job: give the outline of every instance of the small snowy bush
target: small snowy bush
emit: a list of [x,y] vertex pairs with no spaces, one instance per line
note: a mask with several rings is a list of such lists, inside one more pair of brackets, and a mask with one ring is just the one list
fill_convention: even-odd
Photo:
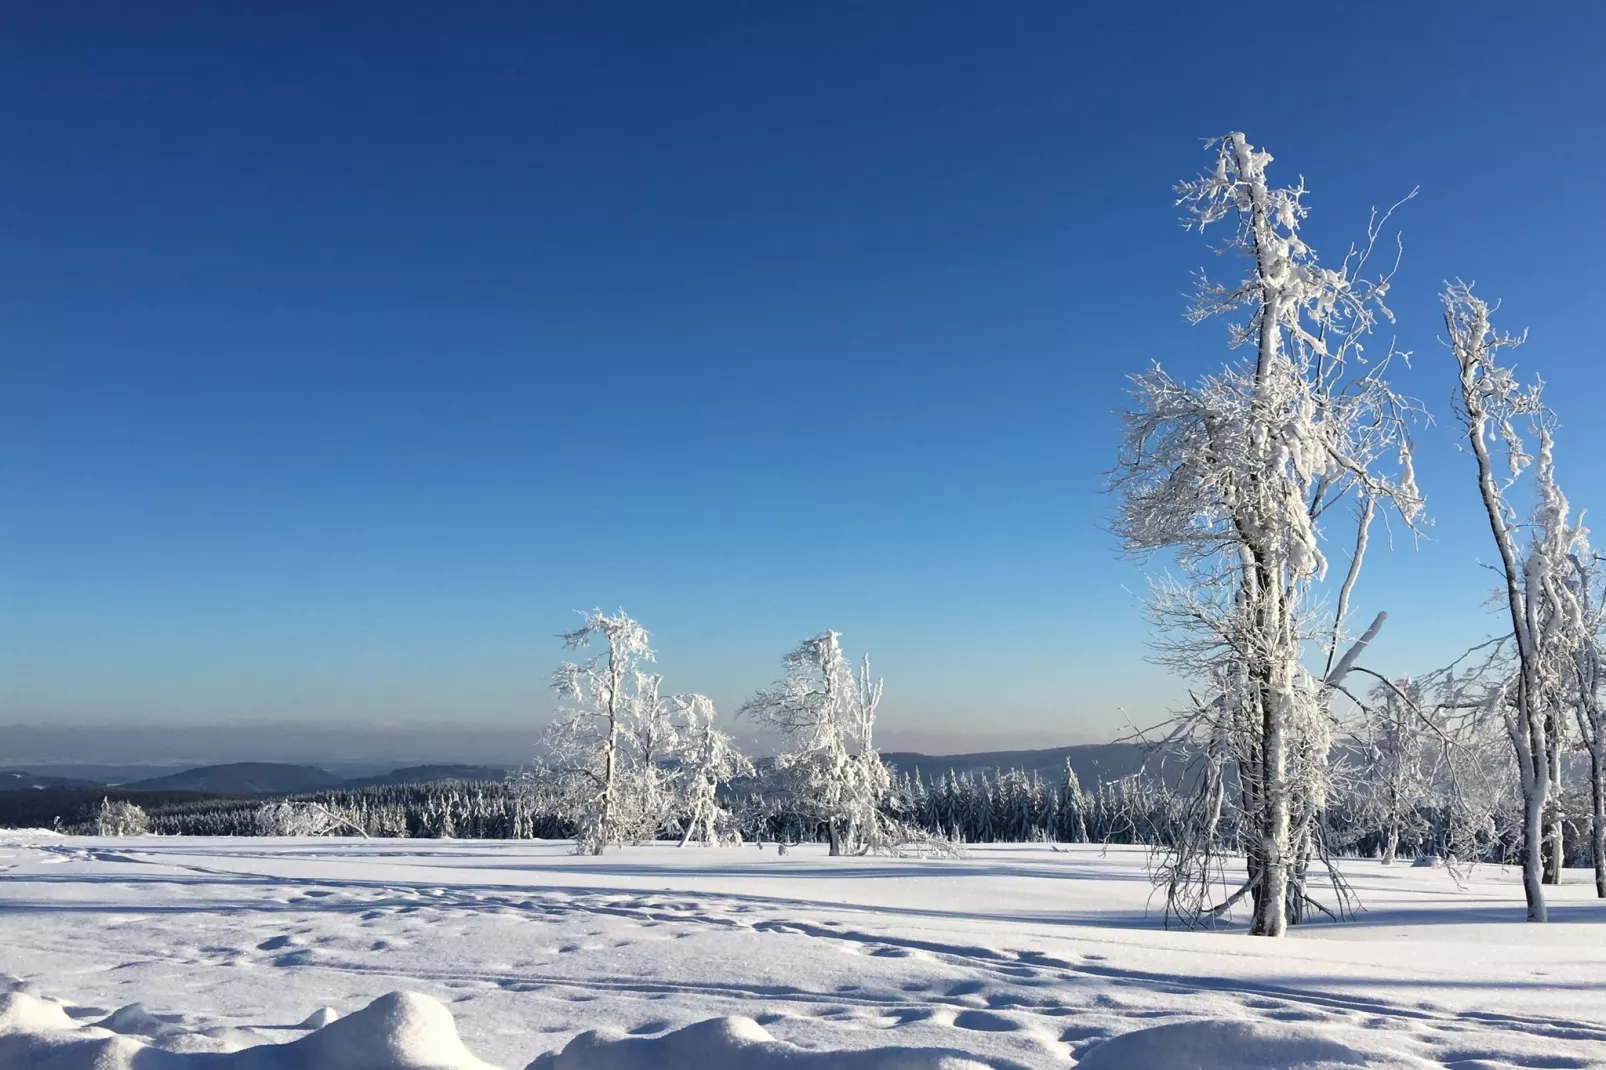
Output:
[[145,811],[137,805],[123,800],[113,801],[106,797],[102,803],[97,815],[95,825],[96,834],[103,836],[131,836],[148,834],[150,830],[149,818]]
[[262,805],[256,812],[256,824],[259,835],[268,836],[303,837],[332,835],[344,831],[354,832],[366,837],[366,832],[359,826],[338,812],[315,802],[283,800]]

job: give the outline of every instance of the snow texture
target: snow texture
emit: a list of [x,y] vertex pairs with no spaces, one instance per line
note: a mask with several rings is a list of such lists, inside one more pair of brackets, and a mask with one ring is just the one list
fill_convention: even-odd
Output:
[[1075,1067],[1079,1070],[1442,1066],[1458,1070],[1606,1067],[1606,905],[1594,899],[1588,873],[1572,870],[1551,891],[1551,925],[1527,926],[1518,872],[1343,863],[1367,910],[1355,923],[1297,925],[1280,945],[1244,941],[1242,916],[1222,932],[1164,930],[1141,848],[981,844],[960,860],[828,857],[823,848],[645,846],[599,858],[573,855],[571,843],[514,841],[82,837],[0,831],[0,993],[0,1070],[441,1070],[445,1068],[710,1070]]
[[381,996],[363,1009],[289,1042],[239,1048],[236,1038],[226,1031],[190,1032],[149,1014],[138,1003],[121,1009],[101,1021],[85,1025],[75,1021],[64,1007],[17,990],[0,997],[0,1067],[10,1070],[192,1070],[203,1067],[221,1070],[491,1070],[462,1046],[449,1011],[437,1001],[416,993],[396,992]]

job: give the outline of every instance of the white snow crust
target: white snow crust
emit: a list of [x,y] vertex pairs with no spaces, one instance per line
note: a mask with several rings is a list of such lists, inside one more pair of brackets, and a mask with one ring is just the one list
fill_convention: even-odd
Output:
[[1525,924],[1518,873],[1484,866],[1463,882],[1443,868],[1344,863],[1368,911],[1352,922],[1301,925],[1285,941],[1250,940],[1239,925],[1220,932],[1165,931],[1151,905],[1145,852],[1139,848],[984,846],[955,861],[826,856],[823,850],[643,846],[597,858],[571,855],[567,844],[532,842],[57,837],[28,831],[0,834],[0,1070],[680,1070],[959,1070],[982,1066],[1144,1070],[1373,1067],[1478,1070],[1536,1067],[1606,1068],[1606,909],[1578,871],[1552,892],[1552,923]]

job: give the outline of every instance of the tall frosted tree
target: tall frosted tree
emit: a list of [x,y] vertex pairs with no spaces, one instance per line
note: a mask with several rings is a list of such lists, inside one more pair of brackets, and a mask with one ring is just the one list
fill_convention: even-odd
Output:
[[[1582,585],[1580,563],[1588,553],[1586,534],[1556,482],[1554,468],[1553,417],[1543,404],[1539,384],[1524,385],[1499,358],[1501,350],[1519,344],[1521,339],[1498,333],[1492,326],[1489,306],[1459,282],[1444,293],[1446,332],[1458,374],[1457,408],[1475,464],[1479,495],[1500,561],[1501,597],[1509,616],[1514,665],[1491,693],[1491,703],[1501,711],[1516,759],[1523,805],[1523,882],[1529,922],[1546,922],[1544,846],[1550,840],[1559,879],[1561,821],[1555,807],[1568,711],[1594,703],[1592,671],[1587,696],[1580,691],[1581,674],[1593,649],[1587,589]],[[1507,492],[1528,467],[1534,466],[1534,507],[1526,552],[1519,545],[1520,526]],[[1530,449],[1530,437],[1538,439],[1537,465]]]
[[1584,624],[1582,639],[1576,652],[1577,676],[1576,715],[1581,742],[1587,754],[1591,800],[1590,847],[1597,896],[1606,900],[1606,707],[1602,704],[1600,694],[1603,683],[1603,634],[1606,630],[1606,605],[1597,576],[1598,564],[1592,552],[1575,554],[1573,559]]
[[640,753],[630,746],[641,723],[651,720],[658,704],[658,678],[641,667],[654,658],[645,629],[622,611],[610,617],[598,609],[586,614],[581,627],[563,636],[566,649],[582,650],[600,637],[606,649],[584,662],[566,662],[554,672],[553,685],[563,705],[544,735],[546,772],[556,788],[563,813],[576,827],[577,849],[600,855],[609,844],[622,845],[638,825],[645,777],[640,765]]
[[[1150,613],[1161,629],[1160,660],[1198,682],[1204,696],[1179,719],[1177,730],[1217,763],[1234,766],[1244,815],[1247,880],[1229,903],[1247,893],[1253,900],[1251,933],[1278,937],[1309,901],[1303,886],[1326,798],[1331,731],[1329,700],[1382,622],[1382,615],[1346,649],[1348,614],[1373,518],[1379,506],[1393,506],[1409,525],[1422,506],[1411,473],[1407,420],[1415,409],[1384,380],[1388,358],[1363,359],[1362,343],[1379,319],[1392,318],[1384,302],[1391,273],[1365,279],[1366,262],[1389,213],[1374,215],[1367,242],[1334,267],[1323,266],[1298,232],[1306,214],[1304,186],[1274,187],[1267,177],[1272,157],[1236,132],[1212,142],[1214,170],[1176,188],[1191,229],[1226,228],[1224,251],[1246,266],[1243,276],[1221,284],[1201,275],[1190,321],[1227,316],[1229,348],[1243,354],[1190,386],[1156,367],[1133,378],[1133,401],[1112,483],[1121,500],[1115,526],[1128,552],[1169,557],[1172,574],[1156,582]],[[1168,888],[1209,888],[1214,835],[1193,839],[1200,849],[1175,859]],[[1348,561],[1328,620],[1318,619],[1335,532],[1348,524]],[[1217,915],[1221,906],[1172,904],[1191,918]]]
[[867,656],[857,673],[842,652],[839,633],[826,631],[807,639],[783,658],[785,673],[780,681],[747,701],[740,712],[780,732],[788,747],[778,758],[780,768],[791,775],[795,800],[825,826],[831,855],[883,846],[889,832],[884,808],[891,794],[891,776],[874,748],[873,729],[882,691],[882,681],[871,679]]

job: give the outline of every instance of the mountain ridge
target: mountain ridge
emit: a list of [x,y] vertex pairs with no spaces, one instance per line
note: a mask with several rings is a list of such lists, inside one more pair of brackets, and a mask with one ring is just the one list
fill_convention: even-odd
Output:
[[[187,791],[223,795],[289,795],[332,790],[352,790],[381,785],[503,779],[510,771],[507,767],[462,763],[433,763],[405,766],[365,776],[343,777],[316,765],[268,762],[237,762],[197,766],[115,785],[119,791]],[[951,772],[961,775],[992,775],[1014,768],[1053,780],[1063,775],[1067,761],[1085,786],[1152,770],[1153,752],[1138,743],[1075,744],[1066,747],[974,752],[934,756],[914,751],[882,751],[883,760],[900,774],[918,774],[929,783]],[[102,781],[44,775],[19,769],[0,771],[0,790],[59,787],[91,788],[112,786]]]

